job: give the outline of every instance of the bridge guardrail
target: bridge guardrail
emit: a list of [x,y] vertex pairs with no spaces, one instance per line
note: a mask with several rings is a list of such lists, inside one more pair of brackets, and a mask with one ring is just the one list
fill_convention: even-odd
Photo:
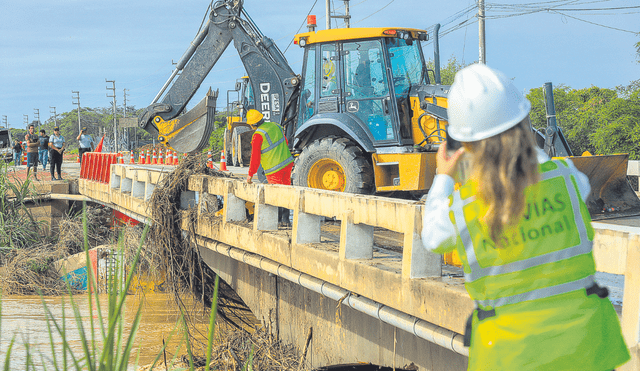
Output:
[[[373,233],[377,227],[403,234],[401,260],[398,269],[401,277],[398,290],[412,290],[412,282],[422,278],[442,276],[442,259],[440,255],[429,254],[422,248],[420,239],[422,203],[381,197],[346,194],[320,190],[277,185],[249,184],[236,180],[197,175],[189,179],[188,191],[182,193],[183,208],[197,205],[200,211],[204,203],[215,195],[224,197],[221,226],[203,225],[198,232],[205,236],[215,236],[230,245],[239,247],[295,269],[302,270],[294,256],[296,246],[306,246],[321,242],[321,222],[325,217],[340,221],[340,234],[338,250],[340,261],[354,261],[361,262],[374,260]],[[640,370],[640,273],[640,230],[634,229],[612,232],[596,227],[597,232],[594,244],[594,254],[599,272],[625,275],[621,324],[626,341],[633,354],[632,362],[620,369],[627,370]],[[132,167],[124,165],[112,165],[109,200],[147,217],[145,204],[156,185],[167,171]],[[258,244],[265,241],[251,241],[247,233],[278,230],[277,220],[278,206],[292,209],[294,213],[290,244],[282,242],[282,248],[269,252],[262,251]],[[316,277],[338,285],[343,281],[338,275],[354,275],[348,269],[338,269],[333,272],[314,272]],[[239,223],[247,223],[245,201],[255,202],[254,220],[252,224],[235,225]],[[387,292],[386,296],[397,296],[399,302],[412,302],[418,299],[405,293]],[[388,305],[389,301],[372,293],[369,298]],[[345,287],[351,291],[359,293],[362,283],[356,283],[354,287]],[[103,197],[107,188],[101,187],[102,191],[95,193],[95,197]],[[417,311],[434,312],[431,308],[421,308]],[[115,200],[123,194],[127,195],[127,199]],[[213,227],[221,229],[217,233],[212,232]],[[602,242],[605,237],[615,242]],[[452,329],[453,325],[439,324]],[[314,255],[310,260],[322,256]],[[612,237],[606,234],[617,233]]]

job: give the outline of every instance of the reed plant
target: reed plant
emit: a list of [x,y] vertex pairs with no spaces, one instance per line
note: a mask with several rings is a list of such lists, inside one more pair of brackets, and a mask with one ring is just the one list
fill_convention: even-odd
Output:
[[[42,304],[47,317],[48,334],[51,345],[51,356],[47,357],[25,344],[25,352],[18,352],[14,336],[8,345],[0,345],[0,351],[5,351],[3,370],[12,370],[11,360],[14,355],[24,355],[26,364],[25,370],[50,369],[56,370],[123,371],[137,368],[137,358],[132,360],[133,347],[141,318],[141,302],[136,309],[136,313],[127,331],[124,314],[126,299],[134,273],[139,262],[143,244],[149,228],[145,227],[133,260],[125,265],[121,258],[116,260],[115,273],[108,277],[106,302],[97,295],[98,289],[89,254],[86,211],[83,211],[83,222],[85,255],[87,270],[87,294],[89,306],[88,316],[81,313],[73,289],[67,283],[69,306],[72,313],[68,321],[63,304],[61,319],[56,319],[43,297]],[[81,341],[82,350],[78,355],[73,351],[69,339],[69,320],[74,322]],[[180,318],[169,338],[149,369],[153,369],[159,364],[166,347],[178,330],[186,328],[184,313]],[[212,303],[209,331],[209,343],[206,358],[211,359],[211,345],[215,330],[217,296]],[[178,352],[184,344],[190,364],[188,368],[173,368],[173,370],[194,370],[194,356],[191,352],[190,340],[185,331],[185,338],[178,346]],[[0,295],[0,331],[2,331],[2,301]],[[60,338],[61,351],[54,346],[55,338]],[[123,240],[119,237],[118,248],[123,251]],[[83,319],[88,317],[90,321],[88,329]],[[177,364],[175,357],[167,365]],[[42,360],[40,366],[35,363],[36,359]],[[45,358],[49,359],[49,367],[45,363]],[[166,370],[167,362],[165,358],[164,365]],[[216,295],[218,284],[216,278]]]
[[28,207],[28,203],[37,203],[36,191],[32,182],[30,179],[22,180],[14,176],[6,162],[0,160],[0,227],[0,247],[11,248],[24,248],[33,245],[42,239],[42,223],[35,220]]

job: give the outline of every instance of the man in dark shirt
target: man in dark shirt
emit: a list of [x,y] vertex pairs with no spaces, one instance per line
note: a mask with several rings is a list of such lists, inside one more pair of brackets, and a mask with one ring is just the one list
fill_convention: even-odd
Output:
[[48,162],[49,142],[49,136],[47,136],[45,131],[46,130],[42,129],[40,130],[39,143],[38,155],[39,161],[43,167],[43,171],[46,170],[46,166]]
[[34,180],[39,181],[37,177],[38,150],[38,148],[40,143],[38,135],[35,132],[35,126],[31,123],[28,128],[29,132],[25,136],[25,140],[27,148],[27,180],[32,166],[33,168]]
[[13,147],[14,157],[14,166],[19,166],[22,162],[22,144],[17,139]]

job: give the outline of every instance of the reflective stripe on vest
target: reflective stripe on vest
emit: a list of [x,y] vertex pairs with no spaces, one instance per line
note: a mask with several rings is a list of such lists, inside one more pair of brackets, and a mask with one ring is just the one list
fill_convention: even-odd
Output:
[[[592,249],[592,242],[589,238],[586,225],[581,213],[581,206],[580,197],[576,190],[569,170],[564,164],[554,161],[558,168],[541,173],[541,182],[555,179],[563,179],[573,212],[573,218],[577,231],[579,241],[576,245],[549,252],[541,255],[500,265],[488,266],[484,268],[480,265],[477,258],[473,240],[464,215],[464,207],[475,201],[475,196],[468,197],[463,200],[459,191],[454,193],[452,208],[456,224],[459,229],[460,239],[464,247],[466,258],[470,272],[465,272],[466,282],[471,285],[477,280],[489,277],[495,277],[505,274],[522,272],[528,269],[541,266],[545,264],[557,262],[590,253]],[[548,297],[581,289],[591,286],[594,282],[594,276],[590,275],[572,281],[546,287],[532,289],[518,294],[492,298],[473,298],[482,307],[495,307]]]
[[261,150],[261,161],[266,175],[272,174],[283,168],[293,162],[293,158],[286,144],[282,129],[279,125],[271,122],[265,122],[256,130],[255,134],[262,136],[263,140]]

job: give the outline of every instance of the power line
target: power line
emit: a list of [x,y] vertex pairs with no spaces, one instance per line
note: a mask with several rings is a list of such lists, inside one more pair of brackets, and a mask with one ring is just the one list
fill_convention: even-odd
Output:
[[[294,35],[300,32],[300,31],[304,26],[306,22],[308,17],[316,6],[318,0],[315,0],[308,13],[301,25]],[[283,54],[286,53],[286,52],[291,45],[293,41],[293,38],[284,50]]]
[[351,24],[356,24],[365,20],[381,11],[387,7],[395,1],[396,0],[391,0],[390,2],[378,10],[366,17],[356,22],[354,22]]
[[554,12],[564,16],[570,18],[583,22],[594,25],[602,27],[619,31],[633,34],[638,35],[640,35],[640,32],[636,32],[622,29],[601,24],[595,22],[589,21],[575,17],[565,14],[562,13],[558,11],[554,11]]

